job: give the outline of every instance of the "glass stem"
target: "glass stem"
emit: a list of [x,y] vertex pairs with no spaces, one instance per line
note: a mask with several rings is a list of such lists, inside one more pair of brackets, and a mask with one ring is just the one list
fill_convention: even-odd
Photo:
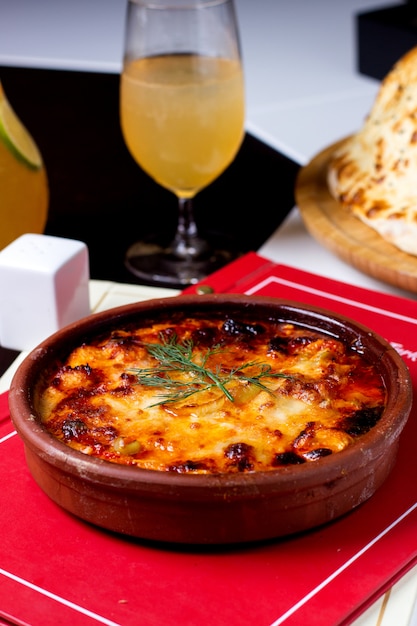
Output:
[[196,223],[194,217],[192,198],[182,198],[178,198],[179,212],[177,230],[175,237],[171,245],[171,252],[176,256],[182,259],[193,259],[200,256],[208,250],[208,244],[199,237]]

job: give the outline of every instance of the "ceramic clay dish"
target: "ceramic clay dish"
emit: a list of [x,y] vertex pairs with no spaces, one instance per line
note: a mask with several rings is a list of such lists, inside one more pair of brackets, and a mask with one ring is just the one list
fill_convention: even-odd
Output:
[[[54,501],[70,513],[101,528],[139,538],[184,544],[229,544],[281,537],[309,529],[332,521],[367,501],[387,478],[395,462],[400,436],[411,409],[412,395],[409,373],[401,358],[389,343],[359,323],[321,309],[272,298],[214,294],[201,296],[178,296],[132,304],[90,316],[57,332],[32,351],[19,367],[13,379],[9,395],[11,417],[24,445],[28,467],[37,484]],[[149,470],[102,461],[72,449],[49,434],[40,422],[34,403],[34,392],[45,371],[77,345],[111,328],[116,328],[133,321],[167,319],[179,312],[191,317],[198,311],[207,315],[220,311],[229,316],[250,315],[252,319],[273,319],[287,321],[329,334],[361,350],[377,368],[385,383],[388,396],[386,407],[378,423],[344,450],[308,463],[283,467],[269,471],[223,474],[193,474]]]

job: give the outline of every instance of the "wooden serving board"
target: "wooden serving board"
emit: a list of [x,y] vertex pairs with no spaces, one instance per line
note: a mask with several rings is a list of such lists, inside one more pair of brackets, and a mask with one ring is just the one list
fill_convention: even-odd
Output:
[[412,292],[417,293],[417,258],[402,251],[386,241],[376,232],[350,213],[329,194],[326,178],[327,167],[333,151],[344,142],[340,141],[321,152],[299,171],[295,187],[295,198],[307,229],[316,240],[346,262],[363,272],[382,281]]

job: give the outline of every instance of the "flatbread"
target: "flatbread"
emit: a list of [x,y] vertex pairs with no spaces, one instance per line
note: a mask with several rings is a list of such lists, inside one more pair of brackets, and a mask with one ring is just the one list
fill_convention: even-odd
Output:
[[362,221],[374,229],[386,240],[398,248],[412,255],[417,255],[417,46],[403,56],[395,65],[383,81],[372,108],[361,130],[346,140],[333,154],[328,165],[327,178],[329,190],[333,197]]

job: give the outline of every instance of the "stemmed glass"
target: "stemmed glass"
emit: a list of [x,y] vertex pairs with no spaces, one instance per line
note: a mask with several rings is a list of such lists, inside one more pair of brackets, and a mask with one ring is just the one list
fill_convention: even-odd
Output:
[[126,265],[132,273],[150,283],[183,286],[194,284],[232,259],[230,250],[214,249],[199,235],[193,211],[192,198],[222,173],[234,159],[240,147],[244,133],[244,83],[237,23],[233,0],[129,0],[126,19],[125,46],[120,91],[121,126],[126,145],[139,166],[157,182],[177,195],[179,208],[177,230],[173,241],[166,247],[154,242],[138,241],[126,253]]

